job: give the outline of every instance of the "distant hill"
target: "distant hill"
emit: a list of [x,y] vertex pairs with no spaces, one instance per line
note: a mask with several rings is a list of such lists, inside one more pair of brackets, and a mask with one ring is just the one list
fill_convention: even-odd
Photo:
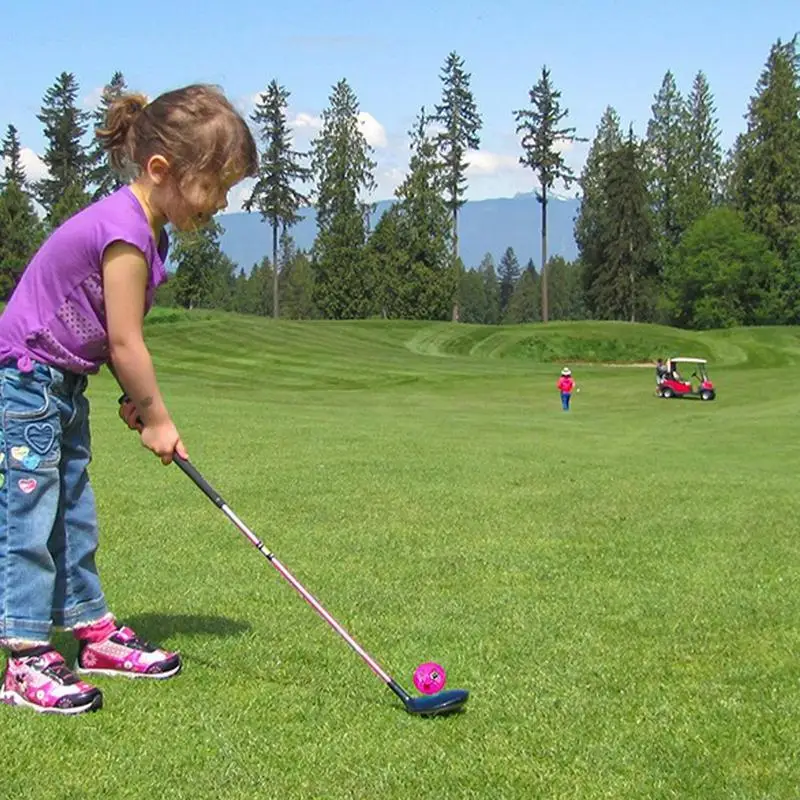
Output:
[[[512,246],[522,266],[531,258],[536,266],[540,267],[540,246],[541,210],[533,194],[521,194],[511,198],[501,198],[467,202],[459,214],[460,252],[466,267],[477,267],[486,252],[490,252],[498,263],[507,247]],[[257,213],[240,212],[223,215],[217,218],[225,230],[221,242],[222,249],[236,264],[247,272],[266,255],[271,254],[271,230]],[[573,228],[579,205],[577,200],[552,199],[548,204],[548,251],[550,255],[560,255],[569,261],[577,257]],[[299,249],[310,249],[316,234],[315,214],[313,209],[305,209],[301,222],[292,229],[292,235]],[[393,201],[382,201],[377,204],[372,219],[373,226]]]

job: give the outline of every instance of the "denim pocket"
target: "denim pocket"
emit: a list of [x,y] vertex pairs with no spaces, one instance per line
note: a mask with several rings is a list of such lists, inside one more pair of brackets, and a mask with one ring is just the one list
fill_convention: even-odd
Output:
[[1,380],[3,410],[6,418],[23,420],[39,418],[46,414],[51,403],[47,385],[33,373],[27,374],[6,369],[1,374]]
[[15,372],[5,371],[1,379],[5,457],[9,459],[8,468],[24,472],[31,472],[57,466],[60,460],[60,417],[58,407],[51,397],[46,383],[33,375],[18,376]]

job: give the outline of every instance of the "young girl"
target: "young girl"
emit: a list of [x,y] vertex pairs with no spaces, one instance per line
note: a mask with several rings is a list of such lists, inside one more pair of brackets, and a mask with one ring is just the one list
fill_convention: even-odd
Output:
[[159,390],[151,357],[143,339],[143,318],[151,307],[156,288],[166,279],[167,223],[182,231],[208,224],[213,215],[226,207],[228,190],[258,168],[256,146],[246,123],[221,93],[211,86],[196,85],[165,93],[149,104],[142,95],[124,95],[109,108],[106,130],[97,131],[113,166],[133,182],[75,214],[50,235],[27,267],[0,320],[0,645],[10,651],[0,691],[1,701],[43,712],[74,714],[102,707],[101,691],[76,676],[49,642],[52,627],[73,631],[79,642],[76,672],[163,680],[180,672],[180,656],[149,643],[126,626],[119,624],[107,607],[95,564],[98,535],[96,508],[87,470],[91,457],[87,377],[106,363],[130,399],[119,415],[140,430],[142,444],[168,465],[174,454],[188,456]]
[[572,392],[575,387],[574,381],[571,376],[571,371],[568,367],[564,367],[561,372],[561,376],[557,383],[557,388],[559,389],[562,403],[562,408],[564,411],[568,411]]

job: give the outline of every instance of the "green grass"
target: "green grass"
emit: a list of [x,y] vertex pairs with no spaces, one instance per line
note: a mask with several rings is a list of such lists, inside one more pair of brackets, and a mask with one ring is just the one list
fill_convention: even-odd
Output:
[[[373,655],[411,689],[413,667],[428,658],[445,664],[449,685],[472,691],[466,714],[427,721],[406,715],[388,690],[176,468],[164,469],[115,418],[116,391],[107,376],[92,380],[95,485],[103,531],[100,564],[111,606],[143,634],[183,652],[183,675],[160,686],[102,679],[107,707],[80,719],[54,719],[2,708],[2,796],[48,798],[676,798],[796,798],[800,781],[800,566],[797,427],[799,329],[693,333],[611,323],[487,328],[417,323],[277,323],[225,315],[172,313],[148,321],[148,335],[168,400],[195,462],[237,512]],[[714,403],[657,400],[652,369],[574,365],[598,356],[627,364],[661,355],[706,355],[720,394]],[[569,415],[561,413],[554,381],[566,355],[582,388]]]

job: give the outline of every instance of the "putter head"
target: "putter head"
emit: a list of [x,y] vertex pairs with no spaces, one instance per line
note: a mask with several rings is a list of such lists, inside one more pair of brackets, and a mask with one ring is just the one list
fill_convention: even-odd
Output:
[[461,710],[469,698],[469,691],[461,689],[445,690],[432,695],[410,697],[404,701],[406,710],[410,713],[422,716],[430,716],[447,714]]

